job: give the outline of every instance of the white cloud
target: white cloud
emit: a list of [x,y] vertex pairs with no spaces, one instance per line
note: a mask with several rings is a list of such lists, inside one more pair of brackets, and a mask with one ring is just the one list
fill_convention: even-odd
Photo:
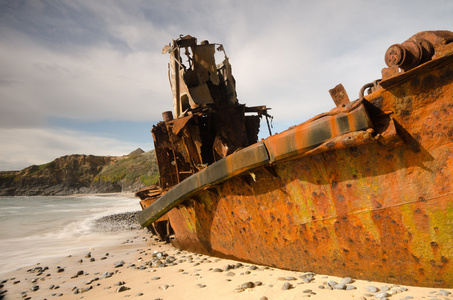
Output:
[[21,128],[19,129],[0,129],[0,135],[3,141],[8,141],[0,143],[0,170],[19,170],[33,164],[41,164],[49,162],[58,157],[71,154],[83,154],[102,155],[119,156],[128,154],[140,146],[133,143],[128,143],[114,139],[95,136],[90,135],[85,132],[80,132],[61,129],[45,129]]
[[[200,40],[223,43],[232,63],[239,100],[249,105],[266,105],[272,108],[275,124],[295,124],[334,107],[327,90],[342,82],[352,99],[356,99],[362,85],[380,77],[385,50],[393,43],[400,43],[421,30],[452,29],[453,2],[449,0],[434,0],[428,5],[422,0],[398,1],[384,0],[378,3],[358,0],[336,1],[241,1],[235,0],[213,1],[102,1],[75,1],[57,2],[43,0],[27,2],[13,2],[0,13],[0,106],[0,135],[3,144],[0,148],[0,157],[14,165],[32,163],[46,162],[58,156],[79,151],[95,151],[91,146],[81,149],[78,145],[82,139],[89,145],[97,144],[83,138],[81,133],[69,132],[78,142],[74,144],[65,139],[66,134],[57,129],[47,129],[51,118],[70,119],[79,122],[105,120],[134,121],[155,121],[161,119],[161,112],[172,108],[172,99],[167,74],[168,57],[161,54],[162,46],[182,34],[192,34]],[[62,141],[61,152],[56,153],[49,142],[39,141],[38,137],[46,141]],[[112,144],[104,149],[114,149],[115,140],[109,140]],[[35,132],[32,137],[26,132]]]

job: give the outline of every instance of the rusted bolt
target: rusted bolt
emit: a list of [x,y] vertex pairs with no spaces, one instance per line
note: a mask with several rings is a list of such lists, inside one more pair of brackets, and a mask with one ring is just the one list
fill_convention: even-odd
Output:
[[163,121],[169,121],[173,120],[173,115],[171,111],[166,111],[162,113]]

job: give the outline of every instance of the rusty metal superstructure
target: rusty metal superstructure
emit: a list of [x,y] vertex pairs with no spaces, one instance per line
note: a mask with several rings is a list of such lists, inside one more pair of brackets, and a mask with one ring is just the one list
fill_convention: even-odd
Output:
[[[223,52],[223,46],[204,42],[199,45],[191,36],[182,37],[163,49],[170,54],[170,78],[174,99],[175,120],[165,112],[164,119],[152,129],[161,177],[159,186],[138,192],[143,210],[137,217],[142,226],[150,226],[177,247],[195,252],[298,271],[306,271],[402,284],[453,288],[453,33],[448,31],[428,31],[419,33],[402,43],[390,46],[385,55],[386,68],[382,69],[382,78],[363,87],[357,100],[351,102],[341,84],[329,91],[337,107],[258,143],[259,117],[268,116],[266,106],[250,108],[238,103],[230,64],[226,55],[223,63],[216,65],[213,56],[215,48]],[[188,67],[182,63],[181,50],[188,58]]]

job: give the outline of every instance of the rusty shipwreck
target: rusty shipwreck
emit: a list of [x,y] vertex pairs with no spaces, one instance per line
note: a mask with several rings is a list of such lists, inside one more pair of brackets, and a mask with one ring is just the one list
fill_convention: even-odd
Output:
[[[165,112],[163,121],[154,126],[152,130],[160,174],[160,186],[138,191],[143,211],[137,216],[141,226],[150,227],[179,248],[200,253],[282,268],[410,285],[453,288],[453,33],[448,31],[429,31],[416,34],[401,44],[392,44],[385,54],[386,67],[382,71],[382,79],[363,86],[358,100],[350,101],[343,87],[339,85],[330,91],[336,107],[286,131],[258,141],[260,118],[269,116],[266,106],[250,107],[238,103],[231,66],[222,46],[205,41],[198,44],[196,39],[190,36],[180,37],[162,50],[170,55],[169,74],[173,97],[173,112]],[[216,64],[215,55],[223,54],[222,63]]]

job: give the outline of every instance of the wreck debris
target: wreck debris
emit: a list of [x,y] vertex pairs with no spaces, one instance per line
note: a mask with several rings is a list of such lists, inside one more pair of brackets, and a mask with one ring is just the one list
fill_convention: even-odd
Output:
[[[402,284],[437,287],[453,287],[453,236],[452,232],[453,206],[453,154],[451,147],[453,140],[453,33],[446,31],[429,31],[416,34],[404,43],[390,46],[385,57],[387,67],[382,70],[382,79],[364,85],[357,100],[351,102],[341,84],[330,92],[337,107],[261,142],[256,141],[260,116],[268,115],[265,107],[252,109],[256,115],[248,121],[246,113],[249,109],[236,102],[237,98],[215,96],[225,77],[213,75],[212,61],[200,69],[200,75],[187,75],[194,83],[207,85],[191,94],[184,77],[186,70],[195,70],[193,37],[188,36],[177,40],[165,48],[171,54],[187,47],[192,55],[187,67],[183,67],[177,55],[171,74],[176,119],[168,118],[154,127],[153,132],[161,176],[162,195],[137,216],[140,224],[145,227],[167,216],[174,234],[170,242],[179,249],[298,271],[306,271]],[[185,99],[178,96],[186,91]]]

